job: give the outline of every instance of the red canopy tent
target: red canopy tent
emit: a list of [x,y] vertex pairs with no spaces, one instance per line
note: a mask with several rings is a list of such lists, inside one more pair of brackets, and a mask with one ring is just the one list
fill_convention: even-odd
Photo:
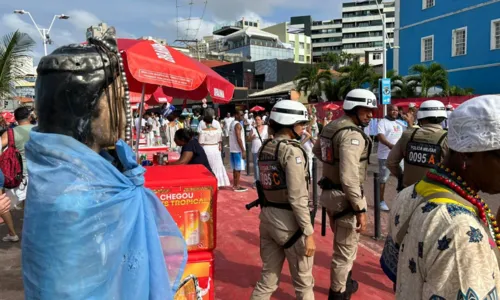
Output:
[[[164,94],[173,97],[196,100],[201,100],[209,94],[215,103],[228,103],[232,98],[234,91],[234,86],[210,68],[170,47],[148,40],[118,39],[118,48],[122,56],[130,92],[137,92],[141,91],[141,102],[144,103],[147,95],[153,95],[158,100],[165,97],[159,97],[154,95],[158,88],[161,87]],[[136,153],[138,153],[139,143],[139,136],[138,134],[136,145]],[[144,107],[145,106],[141,106],[140,113],[142,116]]]
[[209,94],[215,103],[228,103],[232,98],[234,91],[234,86],[221,76],[208,67],[197,61],[170,47],[148,40],[118,39],[118,47],[124,59],[124,63],[130,90],[136,92],[144,90],[144,94],[153,94],[158,87],[162,87],[165,95],[173,97],[195,100],[201,100]]

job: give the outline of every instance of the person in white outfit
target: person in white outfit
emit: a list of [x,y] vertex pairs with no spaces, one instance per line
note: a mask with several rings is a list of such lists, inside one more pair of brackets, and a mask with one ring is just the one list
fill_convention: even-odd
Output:
[[[379,163],[380,193],[380,208],[384,211],[389,211],[389,208],[384,200],[385,190],[386,184],[390,176],[390,172],[386,165],[387,158],[391,150],[401,137],[404,130],[404,128],[397,120],[399,112],[397,105],[388,105],[388,113],[386,117],[378,122],[378,132],[377,137],[379,142],[377,152]],[[403,167],[403,163],[400,165]]]
[[146,120],[146,123],[145,134],[147,146],[150,147],[154,146],[154,140],[155,136],[153,131],[154,121],[154,120],[149,113],[144,114],[144,116]]
[[[222,130],[222,128],[220,122],[215,119],[216,117],[215,110],[212,108],[206,108],[204,112],[204,116],[211,116],[213,120],[211,125],[213,128]],[[207,128],[207,125],[203,118],[199,122],[197,129],[198,133],[202,133],[200,132],[204,129]]]
[[268,126],[263,124],[262,116],[258,115],[255,118],[255,122],[256,126],[252,127],[249,138],[251,142],[251,149],[253,158],[254,176],[254,188],[256,185],[256,181],[260,180],[258,164],[258,153],[261,147],[263,142],[269,138],[268,130]]
[[213,172],[217,179],[218,187],[223,187],[230,186],[230,182],[225,168],[222,159],[221,155],[222,145],[222,131],[220,128],[216,128],[212,125],[213,121],[213,117],[209,115],[206,115],[203,120],[205,124],[206,128],[202,129],[199,133],[199,141],[200,145],[204,148],[209,164]]
[[229,137],[229,132],[230,126],[234,120],[234,119],[229,112],[227,114],[223,121],[224,123],[224,135],[225,137]]
[[168,122],[166,126],[164,127],[166,128],[165,132],[166,140],[166,144],[170,151],[175,152],[180,152],[180,147],[176,144],[174,139],[175,135],[175,133],[179,128],[180,130],[179,126],[176,121],[177,117],[173,114],[171,114],[167,116],[167,120]]
[[315,139],[312,134],[312,124],[316,124],[313,120],[306,128],[305,128],[301,137],[301,143],[303,147],[307,154],[307,156],[309,163],[309,171],[312,177],[313,171],[312,172],[313,161],[313,157],[314,155],[312,151],[313,148],[315,143]]

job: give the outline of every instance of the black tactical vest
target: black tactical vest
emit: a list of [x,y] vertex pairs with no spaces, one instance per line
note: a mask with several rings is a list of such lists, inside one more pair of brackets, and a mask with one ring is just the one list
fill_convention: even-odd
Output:
[[260,181],[264,190],[271,191],[282,190],[287,189],[286,176],[285,171],[281,165],[279,158],[280,147],[284,148],[286,144],[289,144],[299,148],[304,153],[304,162],[306,173],[305,181],[309,181],[309,176],[308,159],[307,154],[297,141],[289,140],[280,140],[276,145],[271,154],[267,148],[268,143],[273,142],[273,140],[267,140],[263,144],[259,153],[258,161],[259,169]]
[[371,138],[366,135],[363,130],[359,129],[353,122],[348,119],[344,119],[336,122],[332,126],[328,126],[324,127],[322,132],[320,136],[321,156],[321,161],[328,164],[332,165],[336,165],[339,161],[338,153],[335,153],[335,149],[338,149],[338,145],[334,145],[334,140],[337,135],[344,130],[353,130],[359,132],[362,136],[365,141],[365,148],[362,155],[360,162],[368,161],[369,157],[371,153],[371,149],[372,143]]
[[442,133],[438,131],[432,134],[428,134],[424,135],[417,127],[412,134],[406,146],[405,161],[405,172],[412,172],[406,168],[413,166],[427,168],[432,168],[442,160],[442,149],[441,145],[443,141],[447,136],[447,132]]

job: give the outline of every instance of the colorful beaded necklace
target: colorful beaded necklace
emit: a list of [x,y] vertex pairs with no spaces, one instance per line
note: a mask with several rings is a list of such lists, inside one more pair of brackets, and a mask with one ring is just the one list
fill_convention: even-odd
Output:
[[448,168],[441,164],[436,169],[432,169],[427,173],[426,177],[448,187],[477,208],[479,218],[488,226],[491,236],[495,241],[496,245],[500,250],[500,231],[495,217],[488,206],[480,196],[459,176]]

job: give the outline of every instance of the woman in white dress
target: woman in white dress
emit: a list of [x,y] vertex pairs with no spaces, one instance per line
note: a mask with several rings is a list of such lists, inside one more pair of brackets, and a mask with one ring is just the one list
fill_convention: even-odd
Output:
[[268,126],[264,124],[263,120],[261,115],[257,115],[254,120],[255,124],[250,133],[249,138],[251,142],[251,147],[253,159],[254,175],[255,182],[254,183],[254,188],[256,183],[260,178],[259,174],[258,161],[258,153],[264,141],[269,138],[268,130]]
[[199,142],[204,149],[209,163],[212,170],[217,179],[218,187],[226,187],[231,185],[225,168],[223,163],[221,154],[222,144],[222,129],[212,127],[213,117],[208,115],[203,118],[207,128],[202,129],[199,134]]

